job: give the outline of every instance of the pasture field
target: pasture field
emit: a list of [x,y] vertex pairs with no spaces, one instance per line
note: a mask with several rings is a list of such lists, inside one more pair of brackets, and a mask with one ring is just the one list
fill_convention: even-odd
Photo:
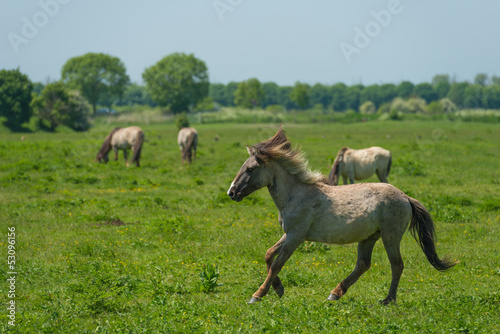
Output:
[[[286,292],[280,300],[272,291],[259,304],[245,304],[265,278],[264,254],[282,235],[277,219],[277,210],[265,188],[238,203],[230,201],[226,191],[247,155],[245,146],[272,137],[279,124],[194,124],[200,134],[197,161],[191,166],[183,165],[176,143],[177,130],[173,124],[142,125],[146,135],[140,167],[125,168],[122,153],[118,162],[99,164],[93,160],[105,136],[116,124],[99,124],[87,133],[62,132],[25,134],[26,140],[20,141],[21,134],[0,134],[0,287],[0,332],[25,333],[234,333],[239,332],[306,333],[491,333],[500,331],[500,127],[494,124],[404,121],[348,124],[283,124],[289,138],[306,152],[312,168],[328,174],[334,157],[342,146],[360,148],[377,145],[392,151],[394,161],[388,181],[423,203],[434,216],[438,240],[437,251],[441,257],[448,254],[461,262],[443,274],[433,268],[409,233],[405,234],[401,245],[405,268],[399,287],[397,303],[385,307],[378,303],[386,296],[390,282],[390,267],[381,241],[374,248],[372,268],[338,302],[326,302],[329,292],[355,268],[356,245],[302,244],[280,273]],[[15,299],[9,297],[8,232],[15,226]],[[15,326],[9,326],[7,304],[15,300]],[[218,280],[202,282],[201,273],[214,277],[214,265],[219,269]]]

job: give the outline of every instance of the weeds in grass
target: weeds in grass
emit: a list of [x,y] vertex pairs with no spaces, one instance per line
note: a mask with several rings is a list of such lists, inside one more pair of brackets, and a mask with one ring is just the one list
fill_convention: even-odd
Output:
[[216,287],[222,285],[217,283],[220,275],[218,265],[212,265],[206,264],[203,269],[199,274],[200,280],[200,291],[208,293],[214,291]]

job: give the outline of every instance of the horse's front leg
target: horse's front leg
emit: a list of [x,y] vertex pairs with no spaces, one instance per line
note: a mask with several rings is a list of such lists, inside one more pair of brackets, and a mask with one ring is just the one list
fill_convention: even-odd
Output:
[[117,147],[113,147],[113,148],[115,155],[115,161],[119,160],[118,159],[118,148]]
[[253,295],[251,299],[248,303],[252,304],[259,301],[267,294],[272,283],[274,282],[283,266],[293,253],[298,246],[305,240],[305,237],[294,236],[290,234],[286,234],[283,241],[278,254],[275,259],[271,264],[269,268],[267,276],[263,284],[259,288]]
[[[286,234],[284,234],[277,243],[267,250],[265,257],[265,259],[267,267],[267,273],[269,273],[270,269],[275,257],[280,251],[283,245],[284,241],[286,237]],[[272,286],[274,290],[278,295],[281,298],[284,293],[284,288],[280,279],[277,275],[276,277],[272,282]]]
[[123,151],[124,153],[124,157],[126,164],[127,167],[129,167],[129,164],[127,156],[127,150],[125,149]]

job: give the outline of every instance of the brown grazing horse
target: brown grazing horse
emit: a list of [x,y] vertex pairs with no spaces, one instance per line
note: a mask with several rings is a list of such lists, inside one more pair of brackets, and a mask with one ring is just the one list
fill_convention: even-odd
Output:
[[187,161],[190,163],[196,159],[196,152],[198,140],[198,136],[197,132],[194,128],[187,127],[181,128],[178,134],[178,144],[182,154],[183,163]]
[[342,176],[343,184],[347,185],[349,180],[351,184],[354,184],[354,180],[364,180],[376,173],[380,181],[383,182],[388,183],[387,177],[389,174],[392,162],[391,152],[380,147],[372,147],[364,149],[356,150],[345,147],[338,152],[329,175],[329,185],[338,185],[340,176]]
[[279,222],[284,232],[280,240],[266,252],[265,258],[267,265],[267,276],[264,282],[253,295],[249,303],[255,303],[267,294],[271,286],[280,297],[284,294],[284,288],[278,274],[297,247],[304,241],[309,241],[340,244],[358,243],[358,257],[354,271],[332,290],[328,300],[339,300],[364,272],[370,268],[373,248],[378,238],[382,239],[391,265],[392,279],[388,294],[382,303],[386,304],[396,300],[397,289],[404,266],[400,251],[400,242],[408,226],[430,263],[438,270],[443,271],[456,264],[447,258],[440,259],[436,252],[434,240],[434,225],[429,213],[420,202],[408,196],[398,189],[388,183],[364,183],[338,187],[328,185],[326,179],[319,173],[310,171],[308,164],[300,150],[293,149],[281,127],[276,134],[268,140],[247,148],[250,157],[245,161],[232,183],[227,193],[233,200],[238,202],[256,190],[266,186],[279,212]]
[[124,153],[124,157],[128,168],[129,164],[127,158],[127,150],[132,149],[133,154],[132,163],[136,163],[137,167],[141,166],[139,162],[141,154],[142,147],[144,140],[144,133],[142,129],[136,126],[133,126],[125,128],[118,127],[112,130],[103,143],[100,150],[97,155],[96,160],[100,162],[103,161],[106,163],[109,161],[108,154],[112,148],[115,153],[115,161],[118,160],[118,150],[122,149]]

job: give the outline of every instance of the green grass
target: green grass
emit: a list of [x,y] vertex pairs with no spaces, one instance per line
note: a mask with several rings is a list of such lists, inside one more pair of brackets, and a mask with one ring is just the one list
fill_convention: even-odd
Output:
[[[0,231],[1,277],[7,277],[8,227],[16,227],[16,327],[9,326],[6,306],[0,313],[0,330],[22,333],[233,333],[237,332],[420,333],[492,333],[498,330],[500,311],[500,154],[498,124],[404,121],[348,124],[283,125],[291,140],[306,152],[312,167],[327,175],[338,149],[344,146],[359,148],[377,145],[391,150],[394,159],[389,181],[424,204],[435,218],[440,256],[450,254],[461,263],[444,274],[434,270],[408,232],[401,245],[405,267],[398,293],[398,303],[385,307],[378,304],[387,294],[390,282],[390,267],[381,241],[375,247],[372,266],[339,302],[325,302],[331,290],[355,267],[356,245],[338,246],[307,243],[299,247],[280,274],[285,287],[285,295],[280,299],[272,292],[256,305],[245,304],[265,278],[264,254],[281,236],[276,209],[266,189],[260,190],[239,203],[232,202],[225,193],[247,155],[245,146],[269,138],[279,127],[275,124],[226,124],[195,125],[200,135],[197,161],[191,166],[182,165],[174,124],[154,124],[143,127],[146,137],[140,168],[126,168],[121,154],[118,162],[98,164],[94,160],[103,138],[115,126],[100,124],[87,133],[23,134],[0,134]],[[4,306],[10,300],[6,281],[2,279],[0,299]]]

